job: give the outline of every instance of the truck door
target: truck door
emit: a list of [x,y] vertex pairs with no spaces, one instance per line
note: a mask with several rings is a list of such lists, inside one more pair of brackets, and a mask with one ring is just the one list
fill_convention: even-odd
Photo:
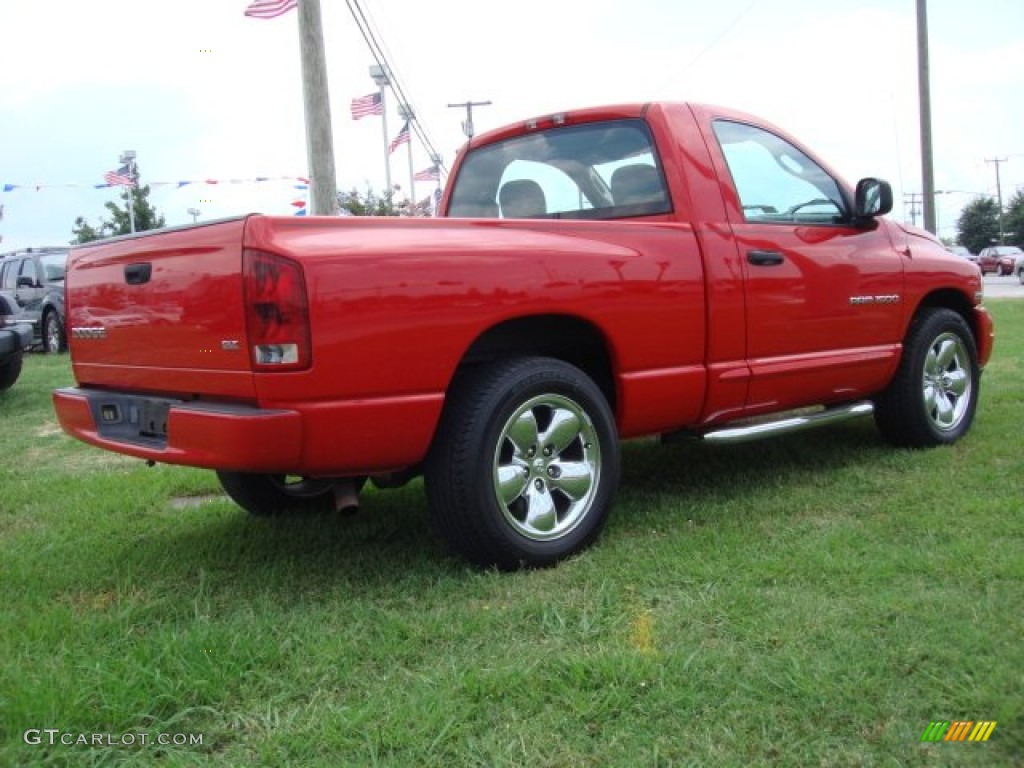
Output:
[[898,357],[902,307],[902,263],[884,227],[877,220],[855,225],[851,215],[852,202],[842,186],[819,164],[787,140],[764,128],[731,120],[717,120],[713,127],[736,192],[725,205],[743,264],[747,319],[747,355],[751,376],[747,402],[747,413],[780,410],[803,401],[834,402],[869,395],[884,386]]

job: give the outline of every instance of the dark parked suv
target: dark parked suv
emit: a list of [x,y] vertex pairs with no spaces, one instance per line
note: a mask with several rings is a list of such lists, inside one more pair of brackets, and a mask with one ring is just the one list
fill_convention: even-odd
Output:
[[4,254],[0,258],[0,292],[14,302],[18,320],[30,323],[32,327],[34,345],[41,345],[46,352],[51,353],[66,351],[64,296],[64,275],[69,249],[65,247],[53,248],[31,248]]
[[7,389],[13,385],[21,372],[23,355],[23,351],[31,342],[31,327],[25,323],[17,323],[14,319],[16,312],[12,302],[0,292],[0,391]]

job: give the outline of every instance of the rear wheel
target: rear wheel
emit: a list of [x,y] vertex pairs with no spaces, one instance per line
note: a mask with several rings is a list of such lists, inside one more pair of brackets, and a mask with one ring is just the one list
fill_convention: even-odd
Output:
[[18,379],[22,369],[22,354],[16,353],[6,364],[0,365],[0,391],[10,388]]
[[973,421],[979,394],[979,371],[974,337],[966,322],[957,312],[942,308],[929,308],[921,311],[914,319],[904,342],[903,355],[895,377],[887,389],[876,401],[875,420],[883,436],[893,444],[909,447],[925,447],[953,443],[968,431]]
[[288,512],[311,513],[324,513],[334,510],[333,482],[326,480],[279,474],[247,473],[223,471],[218,470],[217,475],[222,487],[231,499],[252,514],[260,516],[274,515]]
[[612,413],[601,390],[582,371],[557,359],[524,358],[492,365],[464,375],[453,384],[425,471],[427,495],[440,531],[453,549],[476,564],[508,569],[548,566],[585,548],[597,537],[608,515],[619,475],[619,446]]
[[49,354],[56,354],[66,351],[66,339],[64,329],[57,312],[53,310],[48,310],[45,314],[43,320],[43,341],[44,351]]

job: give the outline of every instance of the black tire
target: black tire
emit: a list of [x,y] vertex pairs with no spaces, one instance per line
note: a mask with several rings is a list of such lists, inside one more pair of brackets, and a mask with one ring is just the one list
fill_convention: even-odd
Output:
[[42,341],[44,352],[48,354],[56,354],[65,352],[67,347],[65,330],[56,311],[51,309],[45,312],[42,322]]
[[975,338],[963,317],[953,310],[941,308],[925,308],[912,321],[903,346],[903,354],[896,374],[889,386],[875,401],[875,422],[885,439],[897,446],[920,448],[953,443],[967,433],[973,421],[978,400],[980,384]]
[[447,397],[445,409],[425,467],[425,484],[431,510],[442,536],[453,550],[477,565],[505,570],[549,566],[587,547],[595,540],[607,518],[619,477],[619,444],[613,415],[604,394],[584,372],[559,360],[536,357],[515,359],[490,365],[456,377]]
[[6,364],[0,365],[0,392],[12,387],[19,377],[22,369],[23,358],[20,352],[11,357]]
[[223,489],[234,502],[253,515],[262,516],[276,515],[288,512],[314,514],[331,512],[334,508],[334,498],[332,484],[328,481],[287,475],[222,471],[218,470],[217,475]]

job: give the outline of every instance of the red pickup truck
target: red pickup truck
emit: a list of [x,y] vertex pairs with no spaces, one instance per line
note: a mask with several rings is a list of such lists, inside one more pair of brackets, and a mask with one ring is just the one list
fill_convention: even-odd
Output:
[[650,435],[683,435],[726,442],[752,439],[873,412],[883,437],[897,445],[921,447],[954,442],[968,431],[978,402],[980,372],[992,352],[993,330],[977,266],[948,253],[934,237],[883,218],[893,204],[890,185],[870,177],[851,187],[799,143],[765,121],[734,111],[685,103],[649,103],[572,111],[532,119],[478,136],[460,151],[437,219],[245,217],[99,242],[73,249],[67,275],[68,336],[77,386],[54,392],[55,409],[66,432],[96,446],[152,461],[215,469],[227,494],[253,514],[344,506],[367,478],[384,487],[423,473],[431,511],[450,546],[473,562],[505,568],[548,565],[589,545],[607,517],[619,475],[619,439]]

